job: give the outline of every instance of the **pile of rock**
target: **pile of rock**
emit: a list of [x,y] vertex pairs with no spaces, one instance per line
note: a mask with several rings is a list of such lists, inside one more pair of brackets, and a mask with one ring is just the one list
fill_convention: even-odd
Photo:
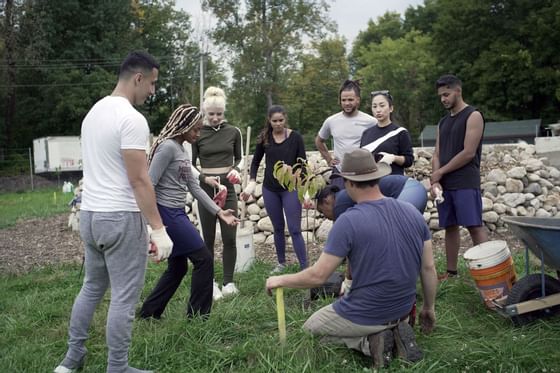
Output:
[[[504,227],[503,216],[517,216],[560,217],[560,172],[557,168],[550,166],[547,159],[539,157],[536,153],[534,145],[520,144],[502,144],[498,145],[484,145],[482,151],[481,174],[481,189],[483,196],[483,220],[490,231]],[[411,170],[411,176],[421,179],[428,179],[431,171],[431,158],[433,149],[416,149],[415,154],[416,161]],[[439,230],[437,210],[432,200],[429,200],[424,216],[432,230]]]
[[[548,160],[537,155],[533,145],[522,144],[506,145],[483,145],[481,168],[481,188],[483,196],[483,220],[490,231],[504,227],[502,216],[515,216],[560,217],[560,172],[557,168],[550,166]],[[265,168],[261,167],[258,172],[255,199],[248,201],[246,208],[247,212],[244,224],[254,231],[253,242],[257,244],[273,244],[273,230],[271,221],[265,209],[262,194],[262,183]],[[306,242],[325,239],[332,226],[331,222],[315,210],[302,210],[301,227]],[[415,163],[407,170],[408,175],[429,185],[433,148],[415,148]],[[433,200],[430,196],[423,216],[436,237],[444,235],[440,230],[437,209]],[[308,158],[316,170],[321,173],[326,180],[330,174],[329,168],[318,152],[307,152]],[[190,192],[187,196],[186,212],[198,228],[197,207]],[[242,191],[237,184],[237,192]],[[243,202],[239,202],[240,210]],[[73,228],[77,225],[74,220]],[[289,235],[286,227],[285,234]]]

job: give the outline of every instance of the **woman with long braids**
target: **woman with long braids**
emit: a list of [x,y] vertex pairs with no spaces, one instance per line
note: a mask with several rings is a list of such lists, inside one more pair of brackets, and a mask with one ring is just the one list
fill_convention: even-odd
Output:
[[[225,186],[227,190],[227,196],[225,202],[225,208],[233,210],[237,215],[237,195],[233,184],[240,183],[239,165],[242,159],[242,141],[240,129],[226,122],[224,115],[226,104],[226,98],[223,90],[216,87],[209,87],[204,94],[203,110],[205,117],[205,122],[199,140],[192,146],[193,164],[200,160],[200,184],[203,190],[212,198],[220,191],[220,186]],[[220,221],[221,236],[223,244],[223,282],[221,291],[216,281],[214,281],[213,294],[214,300],[239,293],[238,289],[233,281],[233,275],[237,256],[236,239],[237,229]],[[199,215],[204,239],[213,256],[216,230],[216,215],[204,206],[199,206]]]
[[393,175],[404,175],[404,169],[411,166],[414,160],[411,137],[409,133],[405,128],[398,125],[393,122],[393,98],[389,91],[383,90],[381,91],[375,91],[371,93],[371,108],[373,116],[378,120],[378,124],[364,131],[361,138],[360,147],[365,148],[374,154],[376,161],[380,162],[384,162],[391,165]]
[[278,260],[278,264],[271,273],[278,273],[283,271],[286,264],[284,227],[285,229],[284,214],[285,214],[294,249],[301,269],[305,269],[307,265],[306,249],[301,230],[301,217],[302,207],[297,195],[297,191],[288,192],[273,176],[273,170],[276,162],[281,161],[289,165],[293,165],[300,159],[306,159],[306,155],[302,136],[297,132],[287,128],[287,116],[284,108],[278,105],[274,105],[269,108],[265,127],[258,136],[255,153],[251,165],[249,183],[241,195],[242,199],[246,200],[255,192],[257,172],[262,158],[266,154],[266,163],[263,187],[263,195],[265,206],[274,228],[274,239]]
[[187,317],[198,315],[205,316],[210,313],[212,302],[212,282],[214,274],[213,259],[193,224],[189,220],[185,211],[186,194],[187,190],[207,209],[229,226],[235,226],[238,221],[232,210],[222,210],[201,189],[191,170],[191,161],[182,144],[186,141],[193,144],[199,136],[202,125],[202,115],[197,108],[188,104],[180,106],[174,111],[152,147],[149,156],[149,175],[154,186],[158,209],[168,233],[174,245],[168,261],[168,267],[151,293],[144,302],[140,311],[140,318],[160,318],[167,304],[179,286],[188,269],[187,258],[193,265],[191,284],[191,292],[186,311]]

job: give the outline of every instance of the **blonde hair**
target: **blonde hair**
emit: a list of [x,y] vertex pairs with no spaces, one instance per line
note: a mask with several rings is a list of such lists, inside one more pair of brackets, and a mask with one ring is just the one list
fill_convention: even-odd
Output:
[[168,121],[161,131],[157,139],[152,146],[148,158],[148,163],[151,163],[157,147],[166,140],[183,134],[191,130],[202,118],[202,113],[195,107],[189,104],[183,104],[178,107],[171,115]]
[[220,88],[211,86],[206,89],[204,94],[204,98],[203,102],[202,107],[205,111],[211,107],[220,108],[225,110],[226,104],[226,99],[225,92]]

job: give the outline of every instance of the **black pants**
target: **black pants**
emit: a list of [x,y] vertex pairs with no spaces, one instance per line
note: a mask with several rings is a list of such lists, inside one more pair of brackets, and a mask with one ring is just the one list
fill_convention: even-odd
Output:
[[145,318],[153,317],[159,319],[164,311],[169,301],[176,291],[188,270],[188,259],[192,262],[193,266],[191,281],[191,292],[186,311],[187,317],[198,315],[205,316],[211,312],[214,271],[213,259],[210,252],[206,247],[202,247],[201,249],[183,256],[176,256],[168,259],[168,266],[166,270],[162,275],[156,286],[144,302],[140,311],[140,317]]
[[[216,221],[219,221],[223,246],[222,258],[223,266],[223,285],[233,282],[234,270],[237,256],[236,239],[237,227],[228,225],[220,219],[213,213],[205,209],[203,205],[199,203],[199,214],[202,227],[203,237],[205,243],[214,257],[215,250],[214,246],[216,230]],[[227,187],[227,197],[224,209],[232,209],[237,217],[238,205],[238,201],[234,186],[227,179],[225,174],[217,176],[220,176],[221,183]],[[214,191],[212,187],[205,183],[201,183],[201,187],[212,199],[214,195]]]

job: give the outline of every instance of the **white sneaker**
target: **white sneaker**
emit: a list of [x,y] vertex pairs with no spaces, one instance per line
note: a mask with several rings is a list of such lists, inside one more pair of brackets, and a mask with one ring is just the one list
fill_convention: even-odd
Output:
[[213,300],[216,301],[220,300],[223,296],[222,291],[220,291],[220,289],[216,281],[214,281],[213,286]]
[[75,372],[75,370],[67,368],[61,365],[59,365],[54,369],[54,373],[71,373]]
[[284,272],[285,268],[286,270],[286,265],[282,263],[280,263],[276,265],[276,267],[272,270],[271,270],[270,274],[278,274]]
[[222,294],[224,297],[234,295],[239,293],[239,291],[233,282],[231,282],[222,287]]

